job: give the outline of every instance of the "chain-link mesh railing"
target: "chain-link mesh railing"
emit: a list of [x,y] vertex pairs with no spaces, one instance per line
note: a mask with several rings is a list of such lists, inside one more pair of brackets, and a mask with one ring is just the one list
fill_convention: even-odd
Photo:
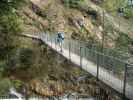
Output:
[[[133,77],[132,79],[133,73],[133,65],[128,63],[125,61],[112,56],[107,55],[103,53],[99,52],[95,49],[95,45],[91,45],[80,41],[67,38],[65,38],[60,44],[57,40],[57,36],[43,33],[40,33],[38,37],[38,39],[40,39],[55,50],[70,60],[76,64],[81,66],[81,68],[87,71],[97,78],[97,79],[102,81],[105,83],[125,96],[126,96],[132,100],[133,98]],[[60,51],[61,50],[63,51]]]
[[[116,58],[112,56],[107,55],[103,53],[98,52],[98,51],[95,45],[92,45],[88,43],[83,42],[76,40],[66,38],[65,40],[60,43],[57,42],[57,37],[56,35],[42,34],[41,37],[42,40],[56,50],[59,51],[62,49],[62,53],[66,53],[66,55],[64,54],[67,58],[71,59],[72,61],[76,59],[77,60],[77,64],[81,65],[82,68],[98,78],[99,79],[107,84],[118,91],[124,95],[126,94],[127,97],[132,98],[133,98],[132,93],[133,95],[133,90],[132,92],[133,86],[133,81],[131,75],[129,75],[129,71],[131,73],[133,72],[130,70],[124,70],[128,68],[126,61],[121,60]],[[130,68],[133,69],[133,66],[131,65],[130,64]]]

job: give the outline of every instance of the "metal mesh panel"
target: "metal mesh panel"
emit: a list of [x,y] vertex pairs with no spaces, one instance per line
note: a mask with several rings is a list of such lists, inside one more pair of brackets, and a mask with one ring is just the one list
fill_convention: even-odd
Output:
[[70,52],[69,50],[71,41],[70,39],[65,39],[62,44],[64,49],[69,51]]
[[[125,68],[126,62],[122,61],[119,59],[113,57],[108,54],[113,51],[106,51],[104,48],[105,54],[98,52],[101,48],[100,49],[95,45],[91,45],[93,44],[86,43],[76,40],[69,39],[65,39],[62,43],[63,50],[65,50],[66,53],[67,52],[69,58],[71,56],[72,61],[76,61],[77,64],[81,63],[82,68],[91,73],[92,75],[97,76],[98,76],[98,78],[113,88],[117,90],[122,93],[124,92],[124,81],[126,84],[126,94],[128,97],[132,97],[133,79],[133,65],[130,65],[130,63],[127,67],[127,71],[126,82],[125,79]],[[38,33],[39,35],[46,43],[54,48],[58,47],[59,48],[55,50],[59,51],[57,50],[61,47],[59,47],[56,39],[57,38],[56,35],[51,35],[42,33]],[[98,69],[99,67],[99,71]],[[64,52],[62,53],[63,54]]]
[[[108,84],[113,88],[114,88],[120,92],[122,93],[123,92],[123,88],[124,76],[125,63],[119,60],[111,58],[111,57],[103,55],[104,54],[99,54],[99,64],[100,68],[99,72],[99,76],[107,76],[103,78],[105,79],[101,79],[106,83]],[[114,84],[118,83],[116,84],[119,84],[119,87],[115,87]],[[115,83],[113,82],[117,82]]]
[[76,43],[74,40],[71,40],[71,52],[76,54],[76,48],[77,50]]

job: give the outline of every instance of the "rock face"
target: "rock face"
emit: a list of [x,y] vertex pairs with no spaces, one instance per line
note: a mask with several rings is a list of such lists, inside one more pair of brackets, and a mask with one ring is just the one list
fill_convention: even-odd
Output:
[[[132,23],[131,25],[126,25],[126,21],[122,21],[120,27],[119,26],[119,18],[117,18],[117,19],[109,14],[105,11],[99,6],[91,2],[92,1],[96,3],[99,3],[104,0],[84,0],[83,4],[79,5],[79,9],[75,9],[63,6],[66,5],[61,2],[63,0],[30,0],[32,5],[32,8],[31,5],[22,9],[23,14],[22,15],[24,18],[24,23],[26,27],[24,27],[25,33],[27,32],[30,33],[35,33],[44,31],[52,33],[56,33],[60,31],[65,33],[65,37],[81,40],[89,42],[93,44],[101,45],[102,43],[103,38],[103,34],[105,35],[104,44],[105,47],[113,49],[119,48],[118,49],[122,50],[123,49],[117,47],[121,47],[119,45],[119,41],[116,41],[122,36],[118,33],[120,32],[124,33],[128,33],[129,37],[132,37],[132,30],[133,32]],[[103,23],[103,11],[105,12],[104,15],[105,15],[104,22],[104,26]],[[122,44],[120,45],[124,47]],[[128,45],[124,48],[126,49],[126,48]],[[128,28],[127,26],[128,26],[130,27]]]
[[29,86],[32,91],[40,95],[45,96],[60,96],[69,91],[78,91],[80,90],[79,86],[75,83],[76,81],[76,79],[75,79],[70,75],[67,74],[67,77],[66,75],[62,75],[62,77],[54,76],[51,75],[46,78],[46,77],[43,79],[42,80],[38,79],[34,79],[30,81]]
[[58,79],[58,81],[46,79],[42,80],[44,81],[37,79],[32,80],[29,84],[30,89],[35,93],[39,95],[47,97],[56,97],[54,96],[58,97],[62,97],[63,95],[67,95],[68,98],[72,96],[75,97],[83,98],[94,97],[99,99],[100,98],[102,100],[119,100],[121,99],[117,96],[113,94],[113,92],[107,88],[108,89],[103,89],[104,87],[102,88],[97,84],[95,80],[85,75],[86,76],[81,76],[74,80],[72,81],[75,81],[75,84],[73,83],[69,80],[67,82],[59,81]]
[[32,91],[40,95],[45,96],[59,96],[63,94],[64,93],[64,89],[63,84],[60,83],[55,81],[50,81],[52,82],[49,81],[48,83],[44,83],[39,80],[32,80],[30,83],[30,87]]

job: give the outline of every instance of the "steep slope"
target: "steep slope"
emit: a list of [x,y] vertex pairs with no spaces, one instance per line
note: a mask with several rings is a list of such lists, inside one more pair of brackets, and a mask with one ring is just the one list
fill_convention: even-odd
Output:
[[[30,1],[36,6],[39,7],[46,16],[46,18],[49,22],[49,30],[52,32],[56,32],[61,31],[66,32],[68,37],[73,37],[73,36],[79,39],[91,40],[89,39],[93,37],[94,41],[98,40],[98,42],[101,42],[103,30],[102,23],[102,18],[99,18],[103,16],[102,15],[103,9],[92,3],[85,0],[79,7],[81,8],[79,9],[67,8],[62,4],[61,0],[46,1],[44,0],[43,1],[39,0],[34,0]],[[105,44],[107,46],[111,47],[115,47],[115,40],[119,37],[118,28],[120,28],[121,31],[125,33],[129,33],[129,37],[131,35],[132,38],[132,30],[131,25],[126,25],[126,22],[123,22],[120,27],[119,26],[119,20],[115,18],[112,17],[112,16],[105,13],[106,17],[105,18],[105,31],[108,33],[105,35],[109,35]],[[83,32],[79,22],[82,21],[83,20],[84,25],[84,29]],[[95,14],[99,16],[97,20],[94,20],[94,18]],[[110,33],[111,30],[115,31],[112,34],[112,32]],[[129,27],[124,27],[126,26],[131,26]],[[112,42],[112,45],[109,43]],[[110,28],[110,30],[109,30],[109,26]],[[42,17],[44,16],[39,16]],[[112,29],[113,28],[115,29]],[[128,29],[125,29],[126,28]]]
[[[44,30],[47,31],[54,33],[61,31],[66,33],[66,37],[82,40],[91,41],[95,42],[95,41],[92,40],[97,40],[96,42],[99,42],[97,41],[101,42],[101,34],[102,36],[101,30],[102,32],[101,27],[99,27],[95,25],[94,26],[92,20],[91,22],[91,17],[89,17],[86,13],[82,13],[80,10],[76,9],[66,8],[62,3],[60,0],[51,0],[47,1],[43,0],[44,1],[38,0],[31,0],[32,4],[30,8],[30,12],[31,10],[34,16],[34,13],[38,15],[38,18],[43,18],[43,20],[47,20],[48,23],[47,28],[45,26]],[[83,19],[84,26],[83,24],[83,31],[82,29],[82,25],[81,27],[80,22]],[[41,14],[37,14],[38,11],[36,10],[41,10]],[[27,12],[28,10],[26,9],[25,11]],[[45,15],[45,19],[44,16],[41,15]],[[37,18],[36,21],[38,20]],[[42,22],[43,24],[43,21]]]
[[[132,30],[131,25],[127,25],[125,24],[129,24],[122,20],[120,27],[119,26],[119,20],[105,11],[104,26],[103,25],[103,9],[97,5],[87,0],[83,0],[78,6],[77,4],[77,8],[73,8],[65,6],[64,2],[61,2],[64,0],[31,0],[30,5],[23,9],[22,12],[25,22],[25,32],[36,32],[43,31],[55,34],[56,33],[60,31],[65,33],[65,37],[76,39],[84,41],[90,42],[91,44],[102,45],[103,34],[105,38],[104,41],[104,47],[111,49],[113,49],[116,53],[116,50],[125,52],[121,54],[129,55],[132,55],[132,40],[133,42],[132,35]],[[129,27],[124,27],[127,26]]]
[[[100,99],[104,100],[108,99],[109,100],[115,99],[113,100],[121,100],[121,97],[117,96],[117,94],[111,89],[99,81],[98,83],[95,78],[91,76],[91,75],[70,62],[62,56],[55,53],[56,52],[50,49],[50,48],[43,44],[39,41],[21,37],[18,39],[22,42],[20,42],[20,48],[16,51],[21,54],[25,48],[25,50],[30,50],[32,53],[32,59],[31,57],[25,58],[31,61],[31,65],[27,64],[23,68],[21,63],[20,67],[17,67],[18,64],[12,66],[17,68],[12,70],[9,74],[11,81],[16,83],[17,90],[21,93],[23,93],[24,88],[27,92],[25,93],[28,97],[33,96],[49,97],[57,98],[61,96],[66,95],[70,96],[74,94],[74,98],[78,96],[87,98],[91,97]],[[20,64],[21,60],[18,54],[17,54],[13,56],[18,56]],[[18,80],[22,80],[19,83]],[[24,55],[21,56],[24,57]]]
[[[15,83],[13,87],[20,88],[20,93],[25,88],[27,88],[27,95],[31,95],[33,94],[45,96],[59,96],[69,92],[71,93],[75,92],[80,94],[84,94],[88,96],[98,97],[96,96],[100,95],[102,100],[110,99],[114,98],[114,100],[121,100],[115,93],[99,82],[97,83],[95,79],[90,75],[84,71],[74,65],[61,56],[56,54],[46,46],[39,41],[39,42],[33,39],[28,39],[17,36],[14,38],[17,47],[14,51],[13,55],[9,58],[9,62],[8,66],[10,70],[9,69],[8,76],[10,77],[10,81]],[[31,0],[28,5],[27,5],[17,12],[18,16],[22,17],[23,23],[23,32],[29,34],[37,34],[42,31],[47,32],[54,34],[60,31],[65,32],[66,37],[90,42],[93,43],[101,44],[102,40],[102,34],[103,30],[99,16],[95,16],[96,12],[93,13],[93,11],[88,14],[85,10],[76,8],[69,8],[65,6],[61,0]],[[112,48],[115,44],[113,40],[111,40],[106,43],[106,46]],[[87,74],[87,77],[80,82],[76,82],[83,74],[83,78],[84,78],[84,73]],[[21,80],[24,84],[24,88],[22,83],[21,85]]]
[[[0,79],[1,77],[0,86],[1,88],[0,95],[8,95],[9,88],[14,87],[23,94],[27,88],[26,95],[30,96],[34,94],[44,96],[58,96],[63,95],[66,93],[78,93],[79,95],[92,96],[98,98],[99,94],[102,100],[112,99],[117,100],[121,99],[111,90],[107,86],[103,86],[103,83],[99,82],[96,82],[96,79],[67,60],[60,55],[57,54],[44,44],[40,40],[39,42],[33,39],[28,39],[24,37],[17,35],[22,32],[17,32],[18,34],[13,36],[13,43],[15,48],[12,51],[10,56],[7,56],[6,62],[0,62],[3,69],[0,69]],[[21,18],[23,28],[22,31],[28,34],[37,34],[40,32],[48,32],[55,35],[58,31],[65,32],[66,37],[80,40],[89,42],[93,44],[98,43],[96,44],[101,44],[102,40],[102,34],[103,30],[99,16],[97,16],[97,12],[93,11],[88,12],[82,8],[84,6],[80,6],[80,8],[72,8],[66,7],[62,0],[32,0],[21,9],[19,9],[15,12],[17,17]],[[106,46],[112,48],[115,44],[113,40],[111,40],[106,43]],[[3,82],[2,80],[3,76],[5,78]],[[78,79],[83,79],[79,82]],[[3,65],[5,68],[4,70]],[[5,74],[4,71],[2,71],[5,70]]]

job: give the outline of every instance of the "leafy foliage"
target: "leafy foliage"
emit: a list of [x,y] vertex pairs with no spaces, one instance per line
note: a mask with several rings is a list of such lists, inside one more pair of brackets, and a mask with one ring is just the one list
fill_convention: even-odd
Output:
[[32,60],[33,56],[33,51],[29,49],[24,48],[24,50],[23,48],[20,52],[20,62],[21,66],[22,66],[26,67],[31,65],[32,63],[33,58]]
[[0,51],[1,49],[0,56],[2,58],[4,58],[5,55],[5,58],[7,54],[8,56],[8,52],[13,48],[14,48],[13,44],[12,43],[14,39],[13,39],[15,34],[19,32],[21,32],[21,23],[22,25],[21,20],[16,14],[11,14],[7,16],[5,15],[1,16],[0,19]]
[[4,74],[6,67],[7,69],[6,62],[5,61],[1,61],[0,64],[0,76],[1,78]]
[[3,14],[7,14],[12,12],[19,7],[26,1],[24,0],[0,0],[0,14],[2,15]]
[[128,44],[129,46],[132,42],[132,40],[128,35],[124,34],[121,33],[119,37],[118,37],[116,41],[117,43],[116,44],[119,49],[120,47],[120,50],[124,50],[128,49]]
[[6,79],[0,79],[1,80],[0,83],[0,95],[6,95],[9,90],[9,89],[12,85],[9,79],[5,78]]
[[108,11],[112,13],[116,13],[115,14],[119,12],[117,12],[119,8],[124,8],[124,17],[127,18],[132,18],[133,16],[133,9],[131,5],[129,4],[129,0],[104,0],[101,6],[104,8]]
[[9,79],[7,78],[2,78],[4,74],[8,75],[7,74],[8,71],[6,70],[8,66],[7,64],[9,60],[8,58],[10,54],[15,47],[13,44],[15,34],[21,32],[21,23],[22,25],[20,17],[17,14],[17,9],[23,4],[25,0],[0,0],[0,81],[1,79],[0,84],[0,95],[6,95],[9,90],[9,89],[12,85]]
[[3,59],[7,58],[7,55],[8,57],[10,51],[14,48],[12,43],[13,43],[14,38],[13,40],[13,38],[15,34],[21,32],[21,26],[22,22],[20,18],[17,14],[17,9],[21,7],[21,5],[26,1],[24,0],[1,0],[0,3],[0,50],[1,50],[0,54],[0,58]]
[[63,0],[63,4],[64,2],[65,6],[75,8],[77,8],[80,2],[83,2],[85,0]]
[[4,33],[17,33],[21,31],[20,24],[21,26],[21,21],[19,17],[15,14],[11,14],[7,16],[5,15],[1,17],[0,16],[0,20],[1,30],[0,31]]
[[128,6],[125,10],[125,18],[133,18],[133,8]]
[[16,90],[17,89],[18,90],[23,86],[23,82],[19,80],[13,80],[12,82]]

